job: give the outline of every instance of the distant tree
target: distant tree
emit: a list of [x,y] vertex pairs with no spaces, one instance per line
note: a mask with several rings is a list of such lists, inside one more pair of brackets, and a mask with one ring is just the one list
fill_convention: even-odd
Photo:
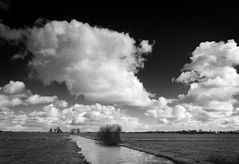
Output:
[[52,133],[53,132],[52,128],[50,128],[49,133]]
[[97,134],[98,137],[100,141],[102,141],[104,144],[109,145],[116,145],[120,143],[121,141],[121,139],[120,134],[122,129],[120,125],[114,124],[112,125],[106,125],[100,128],[100,129]]
[[70,129],[70,134],[80,134],[80,129],[79,128],[75,129],[77,128],[74,128]]
[[74,129],[70,129],[70,133],[73,134],[75,133],[75,129],[73,128]]
[[80,134],[80,130],[81,129],[77,128],[76,133],[79,134]]
[[62,133],[62,130],[58,127],[54,129],[55,133]]

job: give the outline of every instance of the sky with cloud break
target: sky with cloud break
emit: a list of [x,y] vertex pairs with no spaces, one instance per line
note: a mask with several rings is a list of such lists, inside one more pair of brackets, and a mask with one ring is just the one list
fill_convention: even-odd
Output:
[[193,3],[189,1],[152,3],[142,3],[132,4],[124,2],[117,3],[110,2],[85,4],[73,1],[28,1],[0,0],[0,51],[1,55],[0,66],[0,129],[18,131],[47,131],[51,128],[58,126],[66,131],[72,128],[79,128],[83,131],[97,131],[100,126],[107,124],[118,124],[122,126],[123,131],[169,131],[193,129],[214,130],[239,130],[239,75],[238,71],[239,59],[239,30],[238,15],[233,4],[223,4],[213,1]]

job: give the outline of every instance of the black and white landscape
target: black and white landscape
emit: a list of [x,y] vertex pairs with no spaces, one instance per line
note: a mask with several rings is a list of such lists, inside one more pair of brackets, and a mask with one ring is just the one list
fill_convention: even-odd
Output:
[[157,3],[146,1],[141,2],[113,1],[109,2],[55,1],[32,1],[0,0],[0,145],[0,163],[94,163],[98,164],[115,163],[196,163],[235,164],[239,163],[239,75],[238,71],[239,59],[239,28],[237,4],[229,1],[169,1]]

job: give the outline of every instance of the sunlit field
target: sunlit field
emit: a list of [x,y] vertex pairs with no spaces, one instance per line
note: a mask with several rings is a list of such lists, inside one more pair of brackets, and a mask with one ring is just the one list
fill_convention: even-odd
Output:
[[[160,156],[165,157],[179,163],[186,163],[190,164],[197,163],[219,163],[220,161],[225,164],[228,163],[236,163],[239,153],[239,134],[180,134],[174,133],[170,134],[150,133],[121,133],[122,145],[139,150],[147,152]],[[82,136],[88,136],[92,138],[96,138],[96,133],[86,133]],[[219,158],[219,162],[215,161]]]
[[19,132],[17,133],[0,133],[0,163],[9,163],[13,164],[30,163],[43,163],[64,164],[66,163],[79,164],[83,163],[83,157],[78,153],[79,149],[74,142],[70,141],[67,135],[58,134],[40,133],[27,133]]

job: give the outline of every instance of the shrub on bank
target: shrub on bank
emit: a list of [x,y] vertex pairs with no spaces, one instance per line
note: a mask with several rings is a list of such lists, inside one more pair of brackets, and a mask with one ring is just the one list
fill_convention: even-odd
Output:
[[114,124],[112,125],[106,125],[100,128],[100,129],[97,134],[99,140],[103,142],[104,144],[109,145],[117,145],[121,142],[121,138],[120,136],[121,130],[122,130],[120,125]]

